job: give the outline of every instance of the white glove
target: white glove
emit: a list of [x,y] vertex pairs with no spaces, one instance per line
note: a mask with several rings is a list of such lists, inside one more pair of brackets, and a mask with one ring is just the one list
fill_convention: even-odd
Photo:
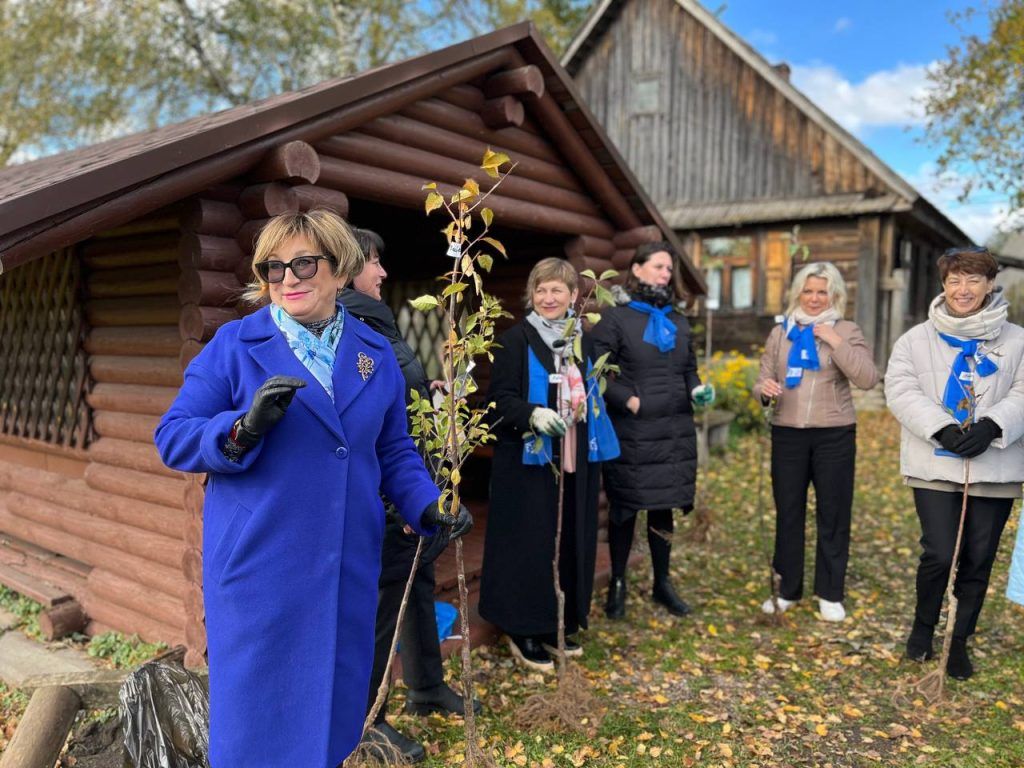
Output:
[[563,436],[567,428],[565,423],[561,417],[552,409],[542,407],[538,407],[533,410],[529,420],[530,425],[535,431],[548,436]]
[[694,403],[699,406],[704,406],[711,405],[715,400],[715,390],[713,385],[705,384],[701,384],[693,389],[691,393],[691,397]]

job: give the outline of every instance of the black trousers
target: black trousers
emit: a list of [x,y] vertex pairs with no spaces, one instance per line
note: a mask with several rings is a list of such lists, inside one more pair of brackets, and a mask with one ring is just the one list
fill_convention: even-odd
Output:
[[[954,627],[954,637],[965,640],[974,633],[987,590],[990,576],[1002,532],[1012,509],[1014,499],[1002,498],[969,497],[954,591],[958,604]],[[925,625],[934,627],[938,621],[952,562],[962,503],[962,493],[914,488],[914,500],[922,531],[920,542],[923,549],[917,573],[916,587],[917,591],[916,618]]]
[[843,600],[849,552],[856,451],[856,427],[848,426],[821,428],[797,428],[772,426],[771,474],[777,515],[773,567],[781,577],[780,596],[788,600],[799,600],[803,594],[806,509],[809,485],[813,482],[817,500],[816,510],[817,540],[815,560],[814,593],[820,598],[835,602]]
[[[400,655],[403,666],[403,678],[408,688],[418,690],[431,688],[443,683],[443,669],[435,615],[434,600],[435,579],[433,562],[420,566],[413,581],[400,635]],[[383,678],[405,585],[405,580],[383,579],[379,585],[379,600],[376,620],[374,661],[372,666],[367,713],[375,700],[378,689]],[[376,723],[384,722],[387,706],[383,706],[377,716]],[[406,579],[409,571],[405,569]]]
[[[648,542],[651,554],[654,577],[656,582],[668,578],[671,549],[670,537],[674,530],[673,513],[671,509],[647,510]],[[608,527],[608,538],[613,578],[624,578],[634,537],[636,515],[628,516],[623,514],[610,516]],[[619,524],[614,521],[618,518],[623,519]]]

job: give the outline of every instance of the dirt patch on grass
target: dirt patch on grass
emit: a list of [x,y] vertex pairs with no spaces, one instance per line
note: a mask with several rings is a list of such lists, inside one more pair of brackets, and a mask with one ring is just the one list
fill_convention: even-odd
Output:
[[90,720],[76,728],[59,763],[60,768],[124,768],[124,754],[122,734],[119,719],[115,716],[104,721]]

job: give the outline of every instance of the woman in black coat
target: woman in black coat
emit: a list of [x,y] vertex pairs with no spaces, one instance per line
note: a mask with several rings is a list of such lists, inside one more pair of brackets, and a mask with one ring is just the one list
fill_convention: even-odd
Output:
[[625,291],[615,290],[619,305],[605,311],[593,334],[595,355],[609,354],[609,362],[619,366],[619,372],[608,384],[605,395],[621,448],[620,458],[604,465],[605,491],[610,503],[609,543],[613,572],[605,611],[610,619],[625,616],[625,574],[638,510],[647,510],[648,538],[654,575],[653,599],[675,615],[687,615],[691,609],[675,591],[669,579],[673,509],[692,510],[698,461],[692,401],[709,405],[714,396],[713,389],[700,383],[687,319],[673,309],[672,271],[679,258],[669,243],[661,242],[639,246],[631,262]]
[[[566,261],[552,257],[539,262],[529,275],[527,297],[533,311],[499,338],[491,374],[490,398],[495,404],[495,443],[479,607],[480,615],[507,633],[512,654],[520,664],[542,671],[554,669],[550,652],[556,649],[557,609],[552,568],[558,508],[558,467],[564,468],[563,515],[559,574],[565,597],[566,655],[581,656],[581,646],[567,637],[586,627],[593,587],[597,539],[598,462],[618,453],[607,412],[583,364],[563,366],[566,321],[577,296],[577,274]],[[593,360],[588,340],[583,338],[584,357]],[[562,455],[563,443],[572,454]]]

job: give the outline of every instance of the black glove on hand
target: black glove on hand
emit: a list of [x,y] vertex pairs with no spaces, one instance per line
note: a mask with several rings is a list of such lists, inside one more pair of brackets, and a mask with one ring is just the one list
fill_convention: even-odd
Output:
[[959,425],[947,425],[941,430],[933,435],[933,438],[937,440],[945,450],[952,452],[956,452],[956,445],[964,435]]
[[421,523],[422,527],[444,526],[449,528],[449,539],[454,540],[469,532],[473,526],[473,519],[468,509],[460,503],[457,512],[453,514],[451,508],[451,501],[450,497],[445,500],[446,510],[444,515],[439,514],[437,502],[432,502],[426,507],[421,516]]
[[282,419],[294,396],[296,390],[306,386],[306,381],[295,377],[277,375],[270,377],[255,392],[252,404],[243,418],[235,436],[235,441],[247,447],[251,447],[257,443],[261,437]]
[[995,422],[988,418],[984,418],[971,426],[958,441],[953,451],[962,457],[970,459],[979,456],[987,450],[993,441],[1002,434],[1002,430]]

